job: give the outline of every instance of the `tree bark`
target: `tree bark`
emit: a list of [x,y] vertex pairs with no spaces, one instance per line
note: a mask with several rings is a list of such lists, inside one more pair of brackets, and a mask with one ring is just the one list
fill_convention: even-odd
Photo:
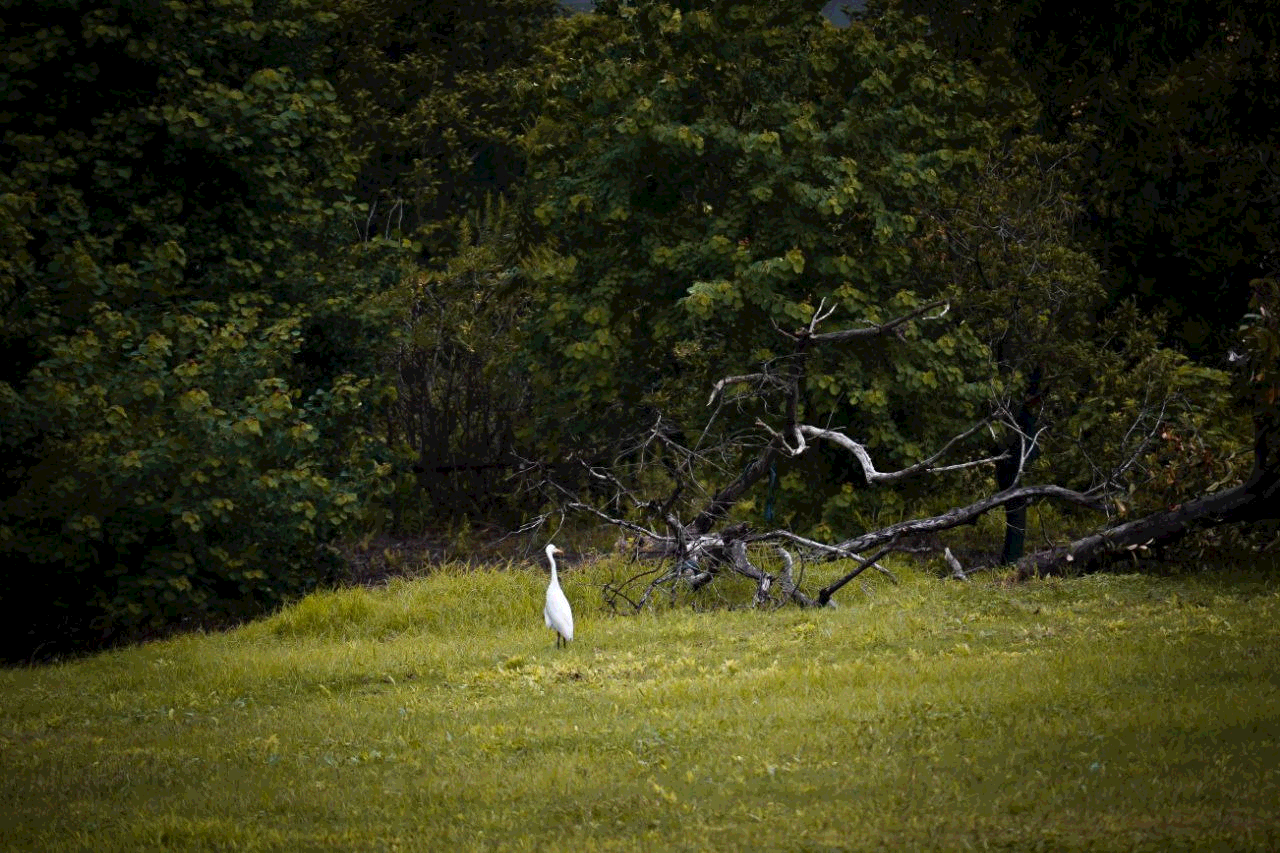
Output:
[[1167,544],[1193,531],[1227,524],[1255,522],[1280,518],[1280,412],[1273,406],[1255,416],[1254,466],[1246,483],[1083,537],[1065,546],[1044,550],[1025,557],[1017,563],[1018,579],[1082,570],[1104,558],[1151,544]]
[[1092,508],[1100,508],[1105,498],[1099,493],[1078,492],[1055,485],[1038,485],[1006,490],[963,507],[957,508],[937,516],[906,521],[841,542],[836,548],[847,551],[859,551],[878,546],[898,538],[949,529],[975,521],[985,513],[1014,501],[1038,498],[1052,498]]

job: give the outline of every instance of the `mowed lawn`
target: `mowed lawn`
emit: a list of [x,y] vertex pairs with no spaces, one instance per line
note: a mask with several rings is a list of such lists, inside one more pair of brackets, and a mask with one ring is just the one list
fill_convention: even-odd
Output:
[[7,850],[1008,850],[1280,850],[1280,575],[1259,569],[1168,578],[1115,574],[1008,586],[986,578],[962,585],[901,568],[897,587],[876,576],[843,589],[837,610],[737,610],[712,597],[639,616],[613,616],[601,602],[600,585],[624,566],[570,567],[562,579],[577,616],[577,637],[561,652],[540,618],[546,574],[531,567],[472,571],[455,569],[381,588],[320,594],[263,621],[226,634],[189,636],[49,667],[0,671],[0,845]]

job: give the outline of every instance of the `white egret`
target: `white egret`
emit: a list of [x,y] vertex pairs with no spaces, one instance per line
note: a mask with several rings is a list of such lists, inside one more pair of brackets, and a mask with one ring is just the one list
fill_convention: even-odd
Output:
[[554,544],[548,544],[545,551],[551,569],[551,580],[546,593],[546,601],[544,609],[544,620],[547,627],[557,631],[557,649],[562,642],[566,644],[573,639],[573,617],[569,602],[558,581],[557,566],[553,554],[562,553]]

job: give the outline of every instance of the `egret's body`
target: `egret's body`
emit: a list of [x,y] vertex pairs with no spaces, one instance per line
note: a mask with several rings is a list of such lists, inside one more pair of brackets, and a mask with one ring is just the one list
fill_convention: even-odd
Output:
[[546,602],[544,608],[544,620],[547,627],[557,631],[557,647],[573,639],[573,617],[569,602],[558,581],[557,568],[554,554],[562,552],[553,544],[549,544],[546,549],[546,555],[550,564],[551,580],[546,593]]

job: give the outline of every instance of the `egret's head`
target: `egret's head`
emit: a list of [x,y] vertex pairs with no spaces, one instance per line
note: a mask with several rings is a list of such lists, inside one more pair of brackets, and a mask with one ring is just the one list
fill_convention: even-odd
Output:
[[548,544],[545,550],[548,557],[552,557],[554,555],[564,553],[558,547],[553,544]]

